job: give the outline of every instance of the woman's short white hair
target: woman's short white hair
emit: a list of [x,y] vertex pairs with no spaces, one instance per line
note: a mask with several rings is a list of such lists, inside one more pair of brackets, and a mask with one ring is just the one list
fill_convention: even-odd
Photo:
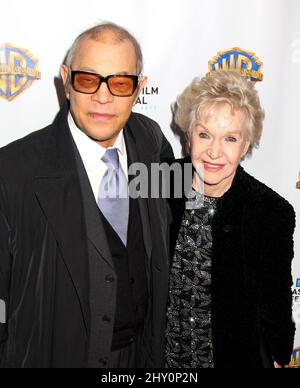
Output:
[[246,126],[246,136],[250,144],[247,155],[251,155],[253,148],[258,148],[262,133],[265,114],[260,104],[260,100],[254,83],[235,71],[216,71],[202,78],[195,78],[192,82],[177,99],[175,114],[175,122],[180,129],[184,132],[187,142],[188,152],[190,152],[189,148],[191,131],[196,120],[199,120],[208,107],[227,104],[231,106],[232,111],[239,110],[245,111],[247,117]]

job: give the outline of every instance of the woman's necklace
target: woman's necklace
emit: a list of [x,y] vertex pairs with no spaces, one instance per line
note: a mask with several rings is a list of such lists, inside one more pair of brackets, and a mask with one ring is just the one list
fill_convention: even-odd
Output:
[[202,194],[201,194],[192,188],[188,196],[188,200],[186,202],[186,209],[189,210],[195,210],[207,207],[209,216],[213,217],[215,215],[216,211],[218,198],[206,196]]

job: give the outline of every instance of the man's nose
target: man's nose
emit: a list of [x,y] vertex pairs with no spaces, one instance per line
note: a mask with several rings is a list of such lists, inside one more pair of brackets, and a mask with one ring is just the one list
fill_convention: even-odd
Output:
[[110,92],[108,88],[108,85],[104,82],[102,82],[98,90],[95,94],[92,95],[92,99],[102,104],[113,102],[114,98],[114,97]]

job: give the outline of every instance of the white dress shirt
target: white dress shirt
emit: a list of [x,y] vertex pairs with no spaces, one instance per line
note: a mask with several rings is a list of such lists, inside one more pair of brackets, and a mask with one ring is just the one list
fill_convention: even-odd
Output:
[[[106,164],[101,160],[107,149],[98,144],[77,127],[70,112],[68,118],[68,122],[71,133],[80,154],[90,182],[96,200],[97,202],[100,184],[107,170]],[[120,164],[128,180],[128,167],[126,146],[124,137],[123,128],[117,138],[114,146],[108,148],[115,148],[118,152]]]

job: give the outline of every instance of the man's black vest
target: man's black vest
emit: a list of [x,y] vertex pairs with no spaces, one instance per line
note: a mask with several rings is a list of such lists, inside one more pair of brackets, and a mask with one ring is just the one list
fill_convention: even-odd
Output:
[[146,260],[148,260],[144,247],[142,226],[139,208],[138,200],[134,199],[130,199],[130,213],[129,218],[127,248],[125,247],[120,238],[105,218],[100,212],[111,253],[114,263],[118,281],[117,296],[113,342],[112,343],[112,350],[120,349],[128,344],[130,339],[141,332],[147,312],[147,298],[148,300],[146,269]]

